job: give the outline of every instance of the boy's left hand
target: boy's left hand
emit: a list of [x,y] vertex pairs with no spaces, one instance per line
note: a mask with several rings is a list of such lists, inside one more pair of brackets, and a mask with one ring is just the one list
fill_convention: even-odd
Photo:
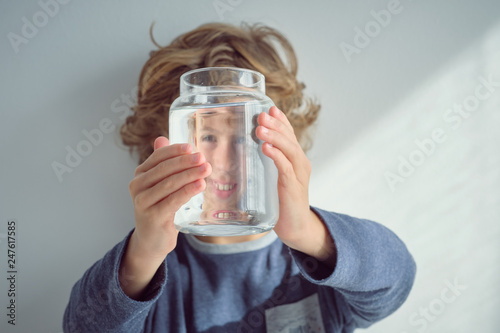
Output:
[[315,214],[310,210],[308,192],[309,182],[311,171],[311,164],[297,140],[292,126],[283,112],[274,106],[269,109],[269,114],[263,112],[258,117],[259,125],[256,130],[257,137],[265,142],[262,146],[263,153],[274,161],[278,171],[279,219],[274,230],[282,241],[287,245],[292,248],[310,255],[322,260],[327,260],[331,257],[333,244],[328,244],[330,237],[326,227]]

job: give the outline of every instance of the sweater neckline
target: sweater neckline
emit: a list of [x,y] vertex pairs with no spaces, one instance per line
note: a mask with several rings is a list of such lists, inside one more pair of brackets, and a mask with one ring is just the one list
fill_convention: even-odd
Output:
[[192,234],[185,234],[186,239],[190,246],[195,249],[201,252],[209,254],[232,254],[248,252],[258,250],[266,247],[273,243],[278,237],[273,229],[268,234],[258,239],[239,243],[227,244],[216,244],[204,242],[198,239]]

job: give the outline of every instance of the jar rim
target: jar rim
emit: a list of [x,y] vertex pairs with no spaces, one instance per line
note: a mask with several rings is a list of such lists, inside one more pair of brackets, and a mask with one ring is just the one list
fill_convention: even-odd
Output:
[[244,88],[255,89],[261,92],[265,93],[265,78],[263,74],[257,71],[245,68],[235,67],[230,67],[223,66],[219,67],[206,67],[194,69],[189,71],[182,74],[180,78],[181,90],[181,94],[185,91],[189,91],[194,89],[198,90],[202,87],[202,90],[208,89],[212,89],[213,87],[217,87],[220,85],[203,85],[192,83],[186,78],[194,74],[202,72],[217,71],[232,71],[236,72],[245,73],[248,78],[252,78],[252,80],[248,82],[243,83],[239,82],[239,85]]

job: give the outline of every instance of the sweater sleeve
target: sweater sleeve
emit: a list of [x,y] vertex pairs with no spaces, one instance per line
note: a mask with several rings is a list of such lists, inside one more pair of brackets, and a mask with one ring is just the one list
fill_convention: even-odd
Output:
[[109,251],[106,255],[87,270],[81,279],[76,282],[72,289],[69,302],[66,308],[63,319],[63,328],[65,333],[104,332],[142,332],[146,318],[151,307],[165,288],[167,272],[165,261],[159,268],[146,290],[145,295],[141,301],[137,301],[130,298],[123,292],[119,280],[119,266],[132,232],[128,236]]
[[334,288],[335,292],[329,295],[338,295],[336,302],[342,304],[344,320],[351,326],[365,328],[396,311],[407,298],[414,282],[416,271],[416,265],[405,245],[392,231],[378,223],[367,220],[357,219],[346,215],[324,211],[316,208],[311,208],[325,224],[331,236],[336,249],[336,264],[334,268],[329,267],[313,258],[294,250],[290,250],[293,258],[303,276],[309,281],[318,285]]

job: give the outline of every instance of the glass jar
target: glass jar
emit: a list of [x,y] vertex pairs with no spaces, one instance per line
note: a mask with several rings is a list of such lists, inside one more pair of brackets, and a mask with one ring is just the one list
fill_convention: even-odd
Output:
[[265,94],[265,77],[260,73],[247,69],[224,67],[210,67],[189,71],[180,77],[180,96],[171,104],[169,119],[169,135],[170,143],[190,143],[194,152],[202,152],[212,168],[212,173],[206,179],[206,187],[203,192],[193,197],[175,213],[174,224],[179,231],[198,235],[225,236],[245,235],[261,233],[272,229],[278,220],[279,208],[277,185],[278,173],[273,161],[262,153],[262,141],[256,137],[257,117],[261,112],[268,112],[273,103]]

